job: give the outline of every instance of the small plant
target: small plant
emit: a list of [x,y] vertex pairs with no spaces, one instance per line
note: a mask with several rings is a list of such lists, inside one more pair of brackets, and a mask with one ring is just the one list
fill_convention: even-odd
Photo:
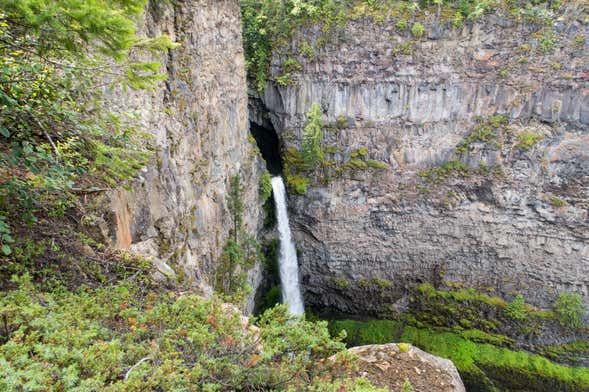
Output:
[[517,321],[521,321],[525,320],[527,316],[527,312],[524,300],[522,294],[517,294],[515,298],[505,307],[504,311],[506,316],[511,319]]
[[499,72],[499,76],[502,78],[507,78],[509,75],[509,71],[505,69]]
[[399,343],[398,346],[399,350],[404,353],[407,353],[409,350],[409,345],[405,343]]
[[416,22],[411,29],[411,32],[414,37],[419,38],[423,37],[425,33],[425,28],[422,23]]
[[398,30],[404,31],[407,29],[408,25],[408,23],[406,19],[399,19],[396,23],[396,25],[395,25]]
[[315,51],[313,47],[313,46],[306,42],[303,42],[300,47],[300,51],[301,55],[310,60],[313,60],[315,57]]
[[534,133],[529,131],[525,131],[518,135],[518,142],[516,146],[519,150],[523,151],[527,151],[531,149],[537,142],[543,139],[543,136]]
[[401,392],[413,392],[415,391],[410,381],[406,378],[402,386],[402,388]]
[[550,200],[550,204],[555,207],[559,207],[558,208],[562,207],[566,204],[565,201],[555,196],[553,196]]
[[554,50],[556,46],[554,34],[555,33],[551,31],[546,33],[541,37],[540,41],[540,45],[539,47],[541,52],[546,53],[550,52]]
[[266,169],[263,174],[260,176],[259,183],[259,191],[260,199],[263,203],[264,202],[269,198],[272,193],[271,176],[270,174]]
[[286,179],[288,187],[294,190],[297,194],[301,194],[301,195],[306,193],[308,188],[309,179],[301,176],[302,175],[298,175],[294,174],[295,175],[288,175]]
[[288,86],[293,84],[294,82],[294,80],[291,74],[290,73],[286,73],[286,74],[279,76],[278,76],[274,79],[277,84],[281,86]]
[[463,27],[464,19],[464,18],[463,14],[459,11],[457,11],[454,15],[452,19],[452,26],[457,29]]
[[11,235],[11,231],[9,226],[6,221],[6,217],[0,214],[0,247],[1,253],[7,256],[11,254],[12,250],[9,244],[14,241]]
[[335,125],[337,129],[344,129],[348,127],[348,122],[345,116],[339,116],[336,118],[336,122]]
[[581,34],[577,34],[573,40],[573,47],[577,49],[583,49],[586,43],[586,38]]
[[389,166],[385,163],[377,160],[372,159],[368,159],[366,162],[367,166],[374,169],[383,170],[387,168]]
[[554,310],[561,325],[564,327],[572,329],[579,329],[583,326],[582,317],[585,311],[583,304],[583,301],[579,294],[575,293],[560,293],[554,304]]
[[287,58],[283,63],[283,67],[287,73],[288,72],[300,71],[302,70],[302,66],[299,61],[293,58]]

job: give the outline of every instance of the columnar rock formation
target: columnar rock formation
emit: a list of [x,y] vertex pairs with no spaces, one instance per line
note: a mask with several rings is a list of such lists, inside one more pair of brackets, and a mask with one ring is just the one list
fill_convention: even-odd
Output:
[[[433,15],[426,23],[426,36],[418,39],[397,30],[394,19],[377,23],[370,19],[348,20],[346,27],[325,34],[317,26],[299,31],[290,46],[274,54],[271,73],[275,77],[290,73],[290,84],[269,83],[252,118],[263,121],[262,105],[287,148],[299,146],[306,113],[312,103],[320,103],[330,127],[325,130],[325,143],[331,179],[315,182],[307,194],[293,198],[294,231],[301,253],[302,283],[308,304],[348,313],[380,313],[384,306],[402,300],[407,288],[418,281],[440,284],[445,281],[492,291],[508,298],[518,291],[533,305],[548,306],[559,291],[575,291],[589,299],[589,78],[587,10],[570,9],[565,21],[556,21],[549,48],[533,24],[513,22],[508,16],[489,15],[482,22],[456,29],[436,23]],[[282,65],[289,56],[302,64],[301,71],[286,70]],[[387,165],[383,171],[357,162],[371,159]],[[314,47],[314,54],[299,49],[304,45]]]
[[[255,235],[260,227],[261,205],[258,194],[258,178],[264,166],[249,138],[247,115],[247,92],[244,59],[242,46],[239,1],[199,0],[195,1],[176,1],[172,6],[152,1],[145,17],[143,31],[148,36],[167,34],[181,46],[160,59],[167,78],[153,93],[128,91],[111,93],[113,102],[122,110],[134,113],[138,126],[155,148],[155,156],[131,191],[121,190],[112,195],[112,214],[106,218],[112,231],[104,233],[119,247],[132,249],[153,257],[160,272],[177,280],[202,284],[204,290],[215,271],[220,254],[232,224],[226,205],[229,177],[240,173],[244,187],[245,220],[246,230]],[[261,277],[258,265],[249,275],[254,288]]]

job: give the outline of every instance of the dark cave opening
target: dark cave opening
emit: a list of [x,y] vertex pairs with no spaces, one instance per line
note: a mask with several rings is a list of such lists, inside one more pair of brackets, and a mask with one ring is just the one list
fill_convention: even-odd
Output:
[[282,165],[280,153],[280,142],[277,134],[275,130],[272,126],[261,126],[253,122],[250,122],[250,131],[253,136],[265,162],[268,170],[273,175],[280,175],[282,171]]

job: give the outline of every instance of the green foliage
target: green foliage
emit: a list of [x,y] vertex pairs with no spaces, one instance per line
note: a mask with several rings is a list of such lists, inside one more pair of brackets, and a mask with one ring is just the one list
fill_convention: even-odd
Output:
[[457,29],[462,27],[464,22],[464,16],[460,11],[456,11],[452,19],[452,26]]
[[508,122],[508,118],[503,115],[498,115],[487,118],[484,123],[476,127],[467,138],[466,138],[456,147],[456,153],[461,154],[468,153],[472,144],[476,142],[482,142],[486,143],[497,138],[498,133]]
[[526,319],[527,315],[527,311],[525,303],[522,294],[517,294],[513,300],[506,306],[504,311],[506,316],[511,319],[517,321],[522,321]]
[[[257,322],[258,332],[243,324],[239,312],[215,298],[209,300],[190,294],[146,292],[139,287],[122,285],[93,290],[83,288],[75,293],[62,291],[49,294],[36,291],[28,279],[19,279],[20,289],[0,294],[0,313],[3,323],[0,333],[0,389],[7,392],[23,390],[34,391],[145,391],[149,390],[180,391],[196,389],[206,391],[254,390],[283,390],[296,383],[303,390],[336,390],[329,385],[351,382],[344,379],[335,380],[329,377],[331,366],[353,366],[350,357],[345,354],[343,344],[331,338],[324,322],[315,323],[291,317],[284,306],[278,306],[264,313]],[[338,353],[338,363],[320,361]]]
[[421,171],[418,175],[424,178],[429,182],[435,184],[439,184],[441,183],[450,176],[459,175],[463,177],[468,177],[470,173],[469,167],[457,159],[452,159],[439,166],[433,167],[427,170]]
[[270,174],[266,169],[260,177],[259,182],[259,191],[260,199],[262,202],[266,202],[271,195],[272,193],[271,176]]
[[1,253],[7,256],[11,254],[12,250],[10,244],[14,242],[14,240],[11,235],[11,231],[6,221],[6,217],[0,214],[0,247]]
[[554,304],[554,311],[558,320],[562,326],[572,329],[579,329],[583,326],[582,317],[585,312],[583,301],[580,295],[576,293],[566,293],[562,292],[558,297]]
[[233,229],[232,231],[235,242],[238,240],[238,235],[241,229],[243,222],[243,214],[244,210],[243,197],[243,187],[241,183],[241,175],[238,173],[229,179],[229,188],[227,196],[227,205],[233,221]]
[[423,37],[425,33],[425,27],[420,23],[418,22],[414,24],[411,29],[411,32],[414,37],[419,38]]
[[516,146],[519,150],[526,151],[530,149],[539,141],[543,139],[543,136],[534,133],[529,131],[524,131],[518,135],[518,142]]
[[307,121],[304,128],[301,149],[301,156],[305,165],[308,170],[312,170],[316,167],[318,163],[322,161],[324,157],[324,153],[321,145],[323,138],[322,127],[323,127],[321,107],[318,103],[313,103],[307,113]]
[[408,379],[405,379],[405,380],[402,386],[401,392],[413,392],[415,391],[411,383]]
[[260,246],[257,241],[246,232],[243,227],[243,215],[244,211],[243,194],[243,187],[241,183],[241,177],[239,173],[229,179],[229,188],[227,196],[227,203],[233,222],[233,227],[231,231],[231,236],[224,245],[215,274],[214,288],[217,292],[236,302],[239,302],[244,299],[251,289],[247,283],[247,270],[253,267],[256,262],[264,259]]
[[550,200],[550,204],[555,207],[559,207],[557,208],[563,207],[566,203],[565,201],[555,196],[552,196]]
[[295,174],[287,177],[287,184],[289,188],[293,189],[296,193],[301,195],[306,193],[308,188],[309,180],[310,179],[297,174]]
[[388,166],[386,163],[376,160],[372,159],[368,159],[366,162],[366,163],[368,167],[380,170],[383,170],[388,168]]
[[395,25],[397,29],[402,30],[400,31],[404,31],[407,29],[408,25],[408,23],[406,19],[399,19],[396,23]]
[[550,52],[554,50],[556,46],[555,39],[555,35],[553,31],[548,31],[542,36],[540,40],[540,44],[539,48],[541,52],[546,53]]
[[[301,26],[308,23],[321,23],[328,29],[340,23],[341,15],[340,11],[344,10],[345,4],[341,4],[332,0],[313,0],[309,1],[293,0],[278,1],[258,0],[241,0],[243,27],[243,35],[247,69],[249,74],[256,82],[257,89],[262,92],[266,85],[268,69],[272,54],[272,50],[277,47],[289,42],[294,31]],[[301,54],[311,59],[315,57],[315,50],[308,42],[301,46]]]
[[[0,0],[0,210],[5,222],[14,228],[34,225],[40,217],[58,217],[76,203],[76,188],[88,184],[112,186],[132,178],[146,162],[150,155],[134,125],[134,119],[112,113],[105,106],[101,95],[105,81],[124,88],[149,88],[162,79],[158,63],[132,60],[147,57],[174,46],[166,37],[148,39],[137,36],[137,20],[146,4],[146,0],[99,0],[89,1],[57,0],[46,1],[36,0]],[[8,248],[3,246],[3,252],[7,254]]]

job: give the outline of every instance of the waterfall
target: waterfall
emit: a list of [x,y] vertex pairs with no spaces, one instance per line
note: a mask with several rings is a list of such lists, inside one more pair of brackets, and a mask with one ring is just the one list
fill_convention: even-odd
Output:
[[286,302],[290,313],[294,315],[302,315],[304,312],[304,308],[299,284],[297,256],[295,246],[291,236],[287,211],[286,192],[284,183],[281,176],[273,177],[271,181],[272,185],[280,238],[280,249],[279,264],[283,303]]

